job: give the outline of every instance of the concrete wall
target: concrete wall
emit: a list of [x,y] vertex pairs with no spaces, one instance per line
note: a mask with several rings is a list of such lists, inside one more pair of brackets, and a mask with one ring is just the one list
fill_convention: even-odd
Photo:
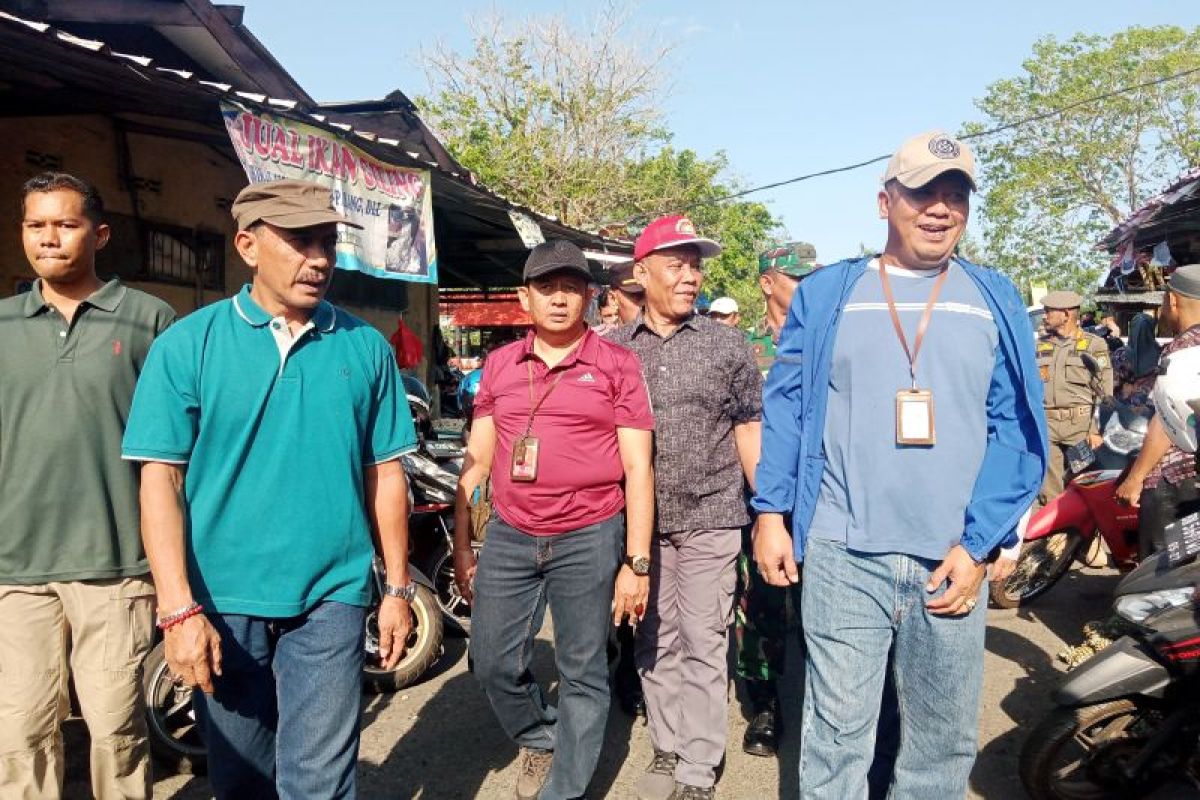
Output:
[[[208,303],[236,293],[251,276],[233,248],[235,228],[227,207],[246,182],[244,172],[231,153],[206,143],[129,131],[126,136],[130,172],[149,187],[138,191],[136,211],[144,220],[221,233],[226,241],[224,290],[199,293],[195,287],[156,283],[129,284],[166,300],[182,315]],[[14,294],[17,282],[36,277],[24,258],[20,235],[20,185],[28,178],[52,166],[90,180],[99,189],[108,211],[135,216],[134,199],[119,177],[123,150],[116,119],[99,115],[0,119],[0,198],[6,222],[0,228],[0,298]],[[408,284],[409,309],[404,313],[405,323],[426,342],[426,360],[420,365],[419,376],[428,381],[430,334],[437,322],[436,286]],[[223,128],[196,126],[167,118],[130,115],[124,119],[147,126],[211,135],[223,135]],[[389,336],[396,328],[396,310],[347,306],[347,310],[361,317]]]

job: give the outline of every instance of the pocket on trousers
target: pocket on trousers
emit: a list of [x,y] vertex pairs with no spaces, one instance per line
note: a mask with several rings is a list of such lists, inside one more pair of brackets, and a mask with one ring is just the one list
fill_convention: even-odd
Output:
[[104,669],[115,671],[135,669],[149,651],[152,643],[154,626],[153,622],[155,591],[153,583],[147,577],[131,577],[115,582],[107,602],[105,626]]
[[723,632],[727,629],[732,621],[734,610],[734,595],[737,583],[736,557],[723,571],[719,579],[717,589],[715,593],[718,605],[713,617],[717,630]]

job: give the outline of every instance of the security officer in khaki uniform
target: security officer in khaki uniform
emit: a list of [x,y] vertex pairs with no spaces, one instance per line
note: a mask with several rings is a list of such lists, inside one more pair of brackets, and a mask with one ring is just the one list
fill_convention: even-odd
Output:
[[1095,449],[1102,441],[1095,412],[1102,400],[1113,394],[1113,373],[1109,348],[1102,338],[1086,332],[1079,325],[1079,309],[1083,298],[1075,292],[1060,290],[1047,294],[1043,300],[1045,311],[1044,332],[1037,341],[1037,359],[1045,391],[1045,404],[1051,447],[1047,474],[1038,499],[1042,505],[1063,491],[1068,471],[1066,453],[1070,447],[1086,440]]

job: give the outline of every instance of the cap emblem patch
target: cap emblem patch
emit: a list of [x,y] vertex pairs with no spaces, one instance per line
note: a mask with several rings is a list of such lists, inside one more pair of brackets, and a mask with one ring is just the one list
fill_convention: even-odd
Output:
[[960,154],[960,148],[958,144],[947,136],[941,135],[933,138],[929,141],[928,148],[931,153],[938,158],[947,160],[951,159],[958,158]]
[[690,219],[685,217],[680,219],[676,222],[675,229],[677,233],[693,235],[695,234],[695,229],[694,225]]

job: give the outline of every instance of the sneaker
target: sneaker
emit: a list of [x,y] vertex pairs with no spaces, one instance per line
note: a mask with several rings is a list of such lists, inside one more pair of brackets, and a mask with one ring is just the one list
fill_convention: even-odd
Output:
[[715,800],[715,786],[702,787],[689,785],[678,783],[669,800]]
[[520,800],[536,800],[544,785],[551,767],[553,756],[552,751],[521,748],[519,757],[520,763],[516,791],[516,797]]
[[667,753],[656,749],[652,761],[638,781],[637,786],[637,792],[639,800],[670,800],[675,796],[676,784],[674,777],[674,773],[678,758],[674,753]]

